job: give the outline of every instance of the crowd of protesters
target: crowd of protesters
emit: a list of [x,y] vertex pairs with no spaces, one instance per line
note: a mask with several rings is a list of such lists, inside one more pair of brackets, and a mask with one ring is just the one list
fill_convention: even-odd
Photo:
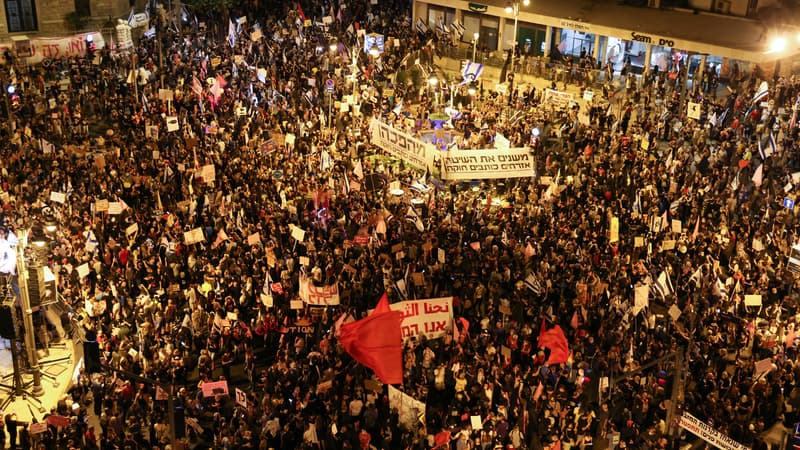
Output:
[[[3,131],[3,218],[11,233],[52,217],[60,223],[47,258],[70,313],[56,332],[97,338],[104,363],[119,370],[83,375],[51,413],[74,418],[71,426],[11,436],[24,448],[176,448],[177,441],[191,448],[327,449],[554,448],[676,448],[681,431],[666,419],[684,410],[744,445],[764,448],[759,436],[775,423],[794,424],[800,404],[794,336],[797,298],[786,258],[796,239],[795,213],[782,200],[796,198],[795,117],[798,82],[753,71],[730,80],[726,96],[707,95],[717,72],[700,69],[703,81],[685,90],[686,66],[643,76],[611,73],[595,100],[560,110],[544,102],[544,94],[519,80],[505,95],[482,91],[476,100],[458,96],[462,114],[450,122],[462,148],[491,148],[498,134],[535,152],[537,177],[467,183],[422,180],[436,186],[417,208],[424,227],[405,219],[409,199],[388,193],[388,184],[398,181],[408,190],[423,174],[387,158],[369,141],[371,116],[413,133],[425,128],[436,101],[427,90],[392,84],[392,74],[430,60],[444,41],[433,29],[422,34],[412,24],[408,2],[319,4],[251,0],[228,16],[248,18],[230,40],[228,25],[212,17],[175,24],[155,12],[156,38],[143,38],[130,54],[98,50],[97,59],[56,60],[45,66],[5,65],[21,92],[13,114],[13,132]],[[405,342],[403,392],[425,403],[424,419],[405,423],[369,370],[353,361],[336,340],[337,318],[364,316],[386,291],[391,300],[453,296],[456,331],[439,339],[415,339]],[[342,304],[332,307],[291,309],[303,274],[319,286],[338,284]],[[551,350],[537,345],[540,331],[556,325],[566,330],[572,357],[565,364],[546,364]],[[387,45],[380,61],[350,49],[360,29],[398,38],[401,46]],[[171,443],[166,393],[132,374],[173,386],[181,439]],[[347,78],[353,54],[358,53],[360,110],[339,107],[354,90]],[[230,395],[203,396],[202,383],[230,379]],[[687,118],[687,102],[701,104],[701,119]],[[246,408],[234,399],[234,383],[248,395]],[[200,242],[188,244],[183,233],[201,228]],[[767,77],[768,97],[752,101]],[[169,102],[158,99],[161,87],[175,92]],[[645,303],[635,293],[642,285],[652,292]],[[337,80],[332,95],[323,90],[327,78]],[[66,193],[66,203],[53,202],[51,192]],[[307,232],[302,242],[294,238],[294,225]],[[100,429],[89,428],[88,416],[98,416]],[[171,116],[178,117],[178,131],[167,129]],[[353,243],[356,235],[369,236],[366,246]],[[334,18],[325,28],[316,23],[323,15]],[[750,294],[761,294],[760,303],[743,300]]]

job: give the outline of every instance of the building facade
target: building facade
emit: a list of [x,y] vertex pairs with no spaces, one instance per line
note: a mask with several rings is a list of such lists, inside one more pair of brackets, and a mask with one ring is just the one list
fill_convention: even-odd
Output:
[[24,35],[29,37],[46,36],[60,36],[81,31],[98,30],[106,24],[112,18],[126,17],[133,4],[132,0],[2,0],[3,6],[0,10],[0,40],[5,41],[16,35]]
[[[476,45],[486,52],[499,54],[517,44],[521,53],[530,56],[591,56],[601,64],[611,63],[618,71],[626,62],[639,69],[657,66],[663,70],[669,70],[678,62],[694,67],[714,64],[723,77],[734,65],[743,68],[759,63],[767,72],[780,60],[788,60],[800,53],[800,31],[795,27],[775,24],[742,15],[753,14],[759,2],[755,0],[729,2],[733,9],[725,8],[731,14],[719,14],[719,1],[687,2],[694,4],[700,3],[708,9],[635,7],[609,2],[566,2],[562,0],[530,0],[525,7],[522,0],[472,0],[415,0],[413,11],[413,24],[420,20],[433,30],[439,23],[450,24],[456,21],[464,26],[464,32],[460,38],[463,43],[472,45],[474,36],[478,37]],[[783,70],[791,69],[791,64],[783,64]]]

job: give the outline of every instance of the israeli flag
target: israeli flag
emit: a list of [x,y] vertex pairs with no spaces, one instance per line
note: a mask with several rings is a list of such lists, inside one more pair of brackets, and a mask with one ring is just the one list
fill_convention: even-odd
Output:
[[468,61],[462,73],[463,83],[469,83],[477,80],[482,72],[483,68],[483,64]]
[[753,98],[752,103],[756,103],[760,101],[762,99],[768,96],[769,92],[769,89],[768,84],[766,81],[762,81],[760,85]]
[[662,271],[657,279],[651,287],[651,291],[654,295],[658,295],[663,299],[670,295],[674,295],[674,288],[672,284],[671,280],[667,271]]

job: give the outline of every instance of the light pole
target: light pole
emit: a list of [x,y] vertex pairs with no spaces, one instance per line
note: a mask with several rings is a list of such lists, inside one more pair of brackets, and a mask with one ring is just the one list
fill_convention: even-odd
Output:
[[[429,86],[434,89],[438,83],[438,78],[435,77],[437,76],[432,75],[428,80]],[[435,97],[434,98],[434,105],[438,105],[438,93],[434,93]]]
[[473,33],[473,42],[472,40],[473,46],[472,59],[473,63],[476,59],[476,48],[477,42],[480,36],[478,32]]
[[[19,237],[19,243],[16,248],[17,268],[18,284],[20,292],[21,308],[23,317],[24,339],[25,345],[29,360],[30,370],[33,376],[33,385],[31,393],[36,397],[42,396],[44,393],[41,382],[41,374],[35,342],[34,328],[28,283],[28,276],[26,260],[24,255],[28,242],[28,238],[32,235],[31,230],[24,230]],[[43,247],[45,244],[45,240],[37,240],[32,242],[35,247]]]
[[[518,19],[520,3],[519,0],[515,0],[511,3],[506,3],[505,11],[508,15],[513,13],[514,19],[514,32],[512,50],[511,69],[511,73],[513,73],[515,64],[516,54],[516,50],[518,43]],[[523,0],[522,2],[523,6],[529,6],[531,0]]]

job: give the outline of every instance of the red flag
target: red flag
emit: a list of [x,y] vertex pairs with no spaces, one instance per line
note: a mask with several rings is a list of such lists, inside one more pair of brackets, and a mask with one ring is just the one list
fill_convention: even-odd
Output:
[[398,311],[385,311],[388,307],[388,297],[384,294],[372,315],[358,321],[342,325],[340,340],[348,353],[358,362],[372,369],[381,381],[386,384],[402,384],[403,380],[402,358],[403,348],[401,331],[402,313]]
[[390,312],[391,310],[389,304],[388,297],[386,292],[384,292],[372,314],[373,315],[380,313]]
[[570,325],[573,329],[577,329],[579,325],[577,310],[575,310],[572,317],[570,324]]
[[301,5],[300,2],[296,2],[297,9],[298,11],[298,15],[303,22],[305,22],[307,19],[305,15]]
[[569,357],[569,349],[567,339],[563,331],[559,325],[556,326],[544,332],[539,338],[539,347],[545,347],[550,349],[550,356],[547,362],[549,364],[560,364],[568,361]]
[[436,434],[434,438],[435,442],[434,443],[434,448],[442,448],[448,445],[450,441],[451,436],[450,432],[446,430]]

